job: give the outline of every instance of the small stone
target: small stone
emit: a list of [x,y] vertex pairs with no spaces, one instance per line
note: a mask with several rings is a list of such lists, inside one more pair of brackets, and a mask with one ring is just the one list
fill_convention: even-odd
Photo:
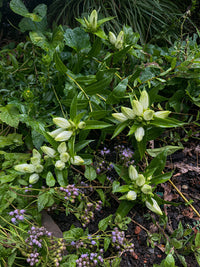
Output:
[[189,186],[188,188],[188,185],[182,185],[182,189],[187,190],[188,190]]

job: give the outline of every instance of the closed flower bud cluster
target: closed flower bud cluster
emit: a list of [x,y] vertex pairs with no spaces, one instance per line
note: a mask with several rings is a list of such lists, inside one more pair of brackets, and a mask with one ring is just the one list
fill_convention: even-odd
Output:
[[[141,93],[139,100],[132,100],[131,104],[132,108],[125,107],[121,107],[121,113],[116,113],[112,114],[113,117],[119,121],[122,122],[129,120],[135,120],[136,122],[136,129],[134,132],[135,137],[138,142],[142,141],[145,134],[145,131],[143,126],[147,124],[155,118],[160,118],[165,119],[170,113],[170,111],[161,111],[155,112],[149,108],[149,96],[145,89]],[[114,35],[110,33],[110,41],[114,41]]]
[[115,46],[115,48],[120,50],[121,49],[123,48],[124,40],[124,32],[122,31],[118,34],[117,38],[113,32],[109,32],[109,33],[108,37],[111,44]]

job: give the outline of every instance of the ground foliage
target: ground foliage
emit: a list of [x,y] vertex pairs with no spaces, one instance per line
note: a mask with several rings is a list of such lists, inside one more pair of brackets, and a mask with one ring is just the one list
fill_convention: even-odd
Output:
[[[109,266],[138,266],[141,249],[147,241],[150,260],[141,257],[140,265],[147,263],[156,266],[189,266],[188,255],[192,255],[199,262],[200,235],[198,225],[198,193],[194,195],[188,191],[188,197],[185,201],[188,209],[183,205],[180,189],[187,190],[188,183],[182,175],[184,184],[176,180],[180,173],[199,172],[198,162],[199,146],[194,140],[199,140],[199,108],[200,104],[199,61],[200,50],[197,41],[199,33],[178,40],[169,47],[147,44],[142,47],[139,43],[140,35],[130,27],[124,25],[119,33],[105,32],[101,26],[114,18],[99,18],[96,9],[88,17],[76,20],[82,25],[73,29],[63,26],[56,26],[50,31],[47,26],[47,10],[44,4],[38,6],[30,12],[20,0],[12,0],[10,4],[12,10],[23,17],[19,25],[22,31],[29,31],[26,42],[21,42],[13,49],[4,46],[0,52],[0,90],[1,94],[0,119],[1,125],[0,148],[1,167],[0,178],[0,222],[0,257],[2,266]],[[41,214],[45,209],[57,222],[63,231],[62,236],[56,237],[41,225]],[[187,155],[194,153],[196,157],[195,166],[181,158],[181,163],[172,161],[173,155],[179,155],[181,149]],[[150,256],[157,250],[163,251],[159,260]],[[180,223],[175,219],[171,228],[172,212],[179,215]],[[181,219],[186,217],[193,219],[188,222]],[[187,147],[188,140],[192,143],[192,147]],[[191,178],[190,183],[199,183]],[[172,189],[179,189],[176,193]]]

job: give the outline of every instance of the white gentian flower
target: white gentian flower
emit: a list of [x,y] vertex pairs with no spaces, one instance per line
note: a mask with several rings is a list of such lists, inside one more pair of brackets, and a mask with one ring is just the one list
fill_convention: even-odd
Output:
[[56,160],[55,167],[55,168],[61,171],[62,170],[65,168],[65,163],[63,161],[59,160],[57,162]]
[[129,191],[126,196],[127,200],[132,200],[132,201],[136,199],[137,197],[137,193],[134,191]]
[[121,112],[122,110],[123,115],[129,119],[134,119],[136,115],[135,114],[131,108],[123,107],[121,107]]
[[31,159],[30,160],[33,165],[35,165],[40,164],[40,160],[41,162],[40,158],[36,157],[31,157]]
[[151,199],[153,203],[153,205],[148,201],[145,202],[147,208],[154,212],[155,213],[159,215],[163,215],[163,214],[156,200],[152,198]]
[[32,153],[34,158],[35,156],[36,158],[41,159],[41,154],[35,149],[33,149]]
[[138,175],[138,173],[136,169],[133,165],[130,165],[128,170],[129,174],[129,178],[133,181],[137,179]]
[[78,128],[80,129],[84,129],[86,127],[86,123],[82,121],[80,123],[79,121]]
[[145,91],[147,90],[143,90],[141,93],[141,95],[139,101],[141,104],[144,110],[146,110],[149,106],[149,97],[147,92]]
[[142,116],[143,112],[143,108],[142,104],[138,101],[137,100],[133,100],[132,103],[132,107],[134,114],[138,116]]
[[141,188],[141,191],[145,194],[151,194],[152,192],[152,187],[149,185],[146,184],[142,186],[144,187]]
[[71,127],[71,126],[70,122],[66,119],[61,117],[55,117],[57,118],[53,118],[53,122],[58,126],[63,129],[67,129]]
[[138,142],[139,142],[143,139],[145,132],[143,127],[138,127],[135,132],[134,135],[135,133],[135,137]]
[[115,46],[118,50],[119,49],[123,48],[124,38],[124,32],[122,31],[121,30],[117,37],[115,44]]
[[57,129],[51,132],[48,132],[49,135],[53,138],[57,137],[56,136],[64,131],[64,129],[60,128],[58,129]]
[[37,183],[38,179],[39,181],[39,175],[35,173],[33,174],[29,177],[29,182],[30,184],[34,184]]
[[66,152],[67,151],[67,147],[65,142],[62,142],[58,147],[57,149],[60,154]]
[[25,163],[26,164],[20,164],[15,166],[14,169],[17,171],[24,173],[33,173],[35,170],[35,166],[33,164],[29,164]]
[[148,121],[152,120],[154,115],[154,111],[152,110],[146,110],[143,114],[143,116],[144,120]]
[[85,162],[84,161],[80,156],[74,156],[74,157],[70,159],[72,164],[75,165],[81,165]]
[[51,158],[54,158],[56,155],[56,151],[52,148],[46,146],[42,146],[41,149],[45,154]]
[[58,134],[55,138],[56,141],[60,141],[61,142],[66,141],[70,139],[73,133],[73,131],[63,131],[62,133]]
[[172,112],[168,111],[158,111],[154,113],[154,117],[161,118],[165,119],[166,117],[167,119],[168,115]]
[[145,177],[141,174],[139,174],[137,179],[136,180],[136,184],[139,186],[143,186],[144,185],[146,180],[145,181]]
[[35,172],[37,173],[41,173],[43,171],[44,167],[40,164],[39,164],[35,166]]
[[112,116],[116,119],[121,122],[123,122],[129,119],[122,113],[113,113]]
[[111,44],[115,45],[117,37],[116,39],[116,37],[114,33],[113,32],[109,32],[108,37],[109,35],[109,40]]
[[97,28],[97,16],[98,18],[97,11],[95,10],[93,10],[89,18],[89,21],[91,29],[95,31]]
[[64,152],[60,154],[60,160],[63,162],[68,162],[70,158],[70,155],[66,152]]

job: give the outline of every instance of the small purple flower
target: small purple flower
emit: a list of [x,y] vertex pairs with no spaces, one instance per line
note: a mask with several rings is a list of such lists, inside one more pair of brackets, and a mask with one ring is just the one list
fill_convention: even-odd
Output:
[[91,242],[92,245],[96,245],[96,243],[93,239]]
[[11,222],[14,223],[16,223],[16,218],[11,218]]

